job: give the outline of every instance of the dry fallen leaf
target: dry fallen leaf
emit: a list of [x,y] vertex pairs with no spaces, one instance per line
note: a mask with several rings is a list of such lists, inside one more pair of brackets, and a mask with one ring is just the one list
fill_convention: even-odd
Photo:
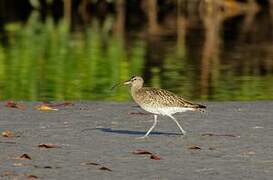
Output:
[[202,148],[198,146],[194,145],[192,146],[191,146],[187,149],[196,150],[201,150]]
[[[93,162],[84,162],[80,164],[83,165],[87,165],[100,166],[101,164]],[[102,166],[98,169],[100,170],[113,171],[111,169],[104,166]]]
[[13,101],[7,101],[5,105],[6,107],[11,108],[25,109],[26,107],[24,105],[16,103]]
[[137,150],[133,152],[133,154],[140,155],[150,155],[150,159],[157,160],[161,160],[161,157],[160,156],[148,151],[140,149],[137,149]]
[[20,159],[27,159],[31,160],[31,158],[28,154],[24,154],[20,156]]
[[150,156],[150,159],[157,160],[161,160],[161,157],[159,155],[153,154]]
[[56,148],[59,147],[53,144],[39,144],[38,147],[43,148]]
[[[35,165],[32,167],[37,168],[49,169],[53,169],[53,167],[51,166],[39,166]],[[54,168],[58,168],[60,167],[56,167]]]
[[3,177],[12,177],[12,179],[26,179],[24,178],[31,179],[35,179],[39,178],[35,175],[29,174],[30,175],[26,174],[21,174],[23,173],[17,174],[19,173],[8,171],[10,172],[5,172],[1,174],[0,173],[0,178]]
[[50,107],[50,106],[43,104],[44,105],[39,105],[35,107],[36,110],[43,111],[58,111],[58,109]]
[[81,163],[81,165],[92,165],[96,166],[100,165],[100,164],[93,162],[83,162],[85,163]]
[[103,166],[99,168],[101,170],[112,171],[112,170],[104,166]]
[[27,175],[26,177],[29,179],[37,179],[39,178],[35,175]]
[[50,166],[45,166],[42,168],[48,169],[52,169],[54,167]]
[[137,149],[137,150],[132,153],[134,154],[139,155],[150,154],[154,154],[150,152],[145,150]]
[[15,135],[15,133],[9,130],[6,130],[1,133],[3,137],[14,137]]

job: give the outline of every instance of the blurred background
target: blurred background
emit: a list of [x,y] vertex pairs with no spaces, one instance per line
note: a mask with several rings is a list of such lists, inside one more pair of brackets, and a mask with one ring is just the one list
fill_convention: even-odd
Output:
[[146,86],[159,87],[170,90],[189,99],[209,101],[258,100],[273,99],[273,0],[19,0],[0,0],[0,100],[29,100],[33,101],[62,100],[93,100],[126,101],[131,99],[127,88],[121,87],[114,91],[110,91],[111,86],[118,82],[129,79],[132,75],[144,76]]

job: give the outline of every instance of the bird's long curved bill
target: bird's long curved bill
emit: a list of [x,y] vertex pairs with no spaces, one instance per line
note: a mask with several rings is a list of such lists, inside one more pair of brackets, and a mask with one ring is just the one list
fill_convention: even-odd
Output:
[[110,90],[113,90],[119,86],[123,85],[122,84],[121,82],[119,83],[118,83],[113,86],[112,86]]
[[113,90],[118,87],[122,85],[126,85],[130,84],[130,80],[122,82],[120,82],[116,84],[113,86],[112,87],[110,90]]

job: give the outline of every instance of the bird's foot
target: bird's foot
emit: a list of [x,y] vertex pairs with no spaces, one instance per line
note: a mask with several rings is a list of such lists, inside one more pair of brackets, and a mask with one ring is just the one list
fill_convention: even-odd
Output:
[[149,136],[143,135],[145,136],[138,137],[135,139],[144,139],[148,137]]

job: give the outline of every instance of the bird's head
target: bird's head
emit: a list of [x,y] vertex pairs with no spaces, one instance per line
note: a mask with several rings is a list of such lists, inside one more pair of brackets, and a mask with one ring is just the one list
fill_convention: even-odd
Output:
[[137,89],[139,89],[143,87],[143,85],[144,81],[142,77],[138,76],[132,76],[134,77],[130,77],[132,78],[128,80],[117,84],[112,87],[111,90],[112,90],[119,86],[123,84],[123,85],[127,85],[132,88]]
[[130,85],[128,86],[138,89],[142,88],[143,86],[144,81],[142,77],[138,76],[134,76],[129,80],[126,81],[122,84],[126,85]]

